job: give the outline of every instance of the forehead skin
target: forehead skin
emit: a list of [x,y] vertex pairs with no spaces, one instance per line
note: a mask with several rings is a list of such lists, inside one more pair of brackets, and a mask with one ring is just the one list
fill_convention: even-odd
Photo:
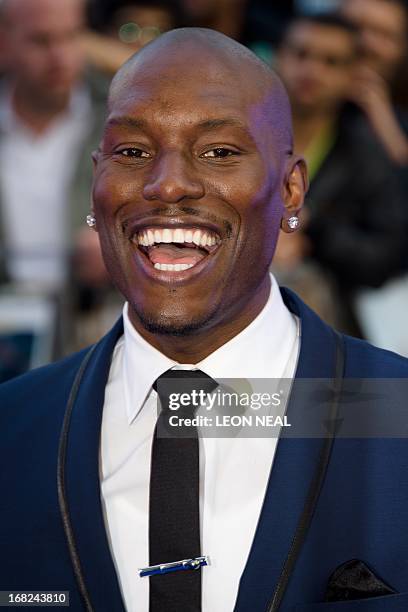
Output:
[[276,74],[250,51],[238,43],[215,31],[199,28],[181,28],[167,33],[156,39],[131,57],[118,72],[112,81],[108,103],[108,121],[126,112],[134,105],[153,99],[161,104],[164,113],[186,115],[183,111],[184,102],[192,103],[197,102],[197,108],[209,108],[216,100],[218,112],[225,106],[227,114],[234,108],[238,111],[248,111],[265,135],[266,126],[276,151],[287,154],[292,151],[292,135],[290,106],[284,88]]

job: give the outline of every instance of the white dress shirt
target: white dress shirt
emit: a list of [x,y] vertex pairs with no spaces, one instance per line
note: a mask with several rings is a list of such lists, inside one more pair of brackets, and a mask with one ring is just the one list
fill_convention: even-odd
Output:
[[30,287],[58,290],[66,281],[70,229],[68,204],[71,181],[78,161],[78,149],[89,131],[91,107],[88,92],[81,88],[74,92],[67,110],[55,119],[42,135],[35,134],[19,119],[12,108],[10,91],[3,91],[0,97],[0,173],[2,217],[6,242],[8,272],[13,282]]
[[[110,546],[126,607],[131,612],[149,612],[149,579],[138,577],[137,569],[149,565],[148,546],[149,483],[152,439],[157,417],[156,394],[151,385],[168,368],[200,369],[215,379],[236,378],[292,378],[296,367],[300,342],[297,321],[284,305],[275,279],[271,275],[272,283],[270,296],[263,310],[245,329],[198,364],[177,364],[147,343],[135,330],[128,318],[126,304],[124,310],[124,334],[116,344],[106,390],[101,433],[101,494]],[[241,577],[247,560],[256,529],[277,444],[278,437],[248,438],[203,437],[199,439],[200,459],[201,554],[210,556],[211,565],[202,569],[202,612],[228,612],[233,610]]]

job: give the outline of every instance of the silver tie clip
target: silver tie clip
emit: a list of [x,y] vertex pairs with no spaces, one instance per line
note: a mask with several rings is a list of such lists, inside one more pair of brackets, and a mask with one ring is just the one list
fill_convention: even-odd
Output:
[[142,577],[151,576],[159,574],[164,574],[176,571],[196,570],[203,566],[206,566],[210,564],[210,560],[208,556],[202,556],[173,562],[160,564],[138,569],[139,576]]

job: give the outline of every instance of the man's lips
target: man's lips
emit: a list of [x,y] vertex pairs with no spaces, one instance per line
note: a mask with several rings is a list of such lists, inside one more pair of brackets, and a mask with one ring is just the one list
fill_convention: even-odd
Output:
[[[217,251],[221,243],[221,238],[219,233],[207,227],[179,225],[156,226],[152,225],[141,228],[132,235],[131,239],[150,264],[152,271],[164,272],[167,278],[177,280],[180,276],[187,278],[194,272],[201,270],[206,259]],[[193,269],[198,266],[197,271]]]

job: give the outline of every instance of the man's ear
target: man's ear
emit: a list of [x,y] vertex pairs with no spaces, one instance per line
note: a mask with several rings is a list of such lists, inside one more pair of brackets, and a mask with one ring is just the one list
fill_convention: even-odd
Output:
[[[88,215],[86,220],[89,227],[97,232],[97,228],[96,221],[94,205],[93,200],[93,185],[92,187],[90,199],[90,214]],[[93,164],[93,175],[95,178],[96,169],[99,158],[100,150],[99,149],[92,151],[91,156]]]
[[305,160],[302,157],[296,156],[290,159],[284,181],[282,198],[284,206],[284,210],[281,223],[282,230],[288,233],[294,230],[296,227],[290,227],[286,222],[293,217],[298,217],[303,205],[305,196],[309,185],[308,182],[307,168]]
[[95,172],[99,157],[99,149],[92,151],[91,156],[93,164],[93,172],[95,175]]

